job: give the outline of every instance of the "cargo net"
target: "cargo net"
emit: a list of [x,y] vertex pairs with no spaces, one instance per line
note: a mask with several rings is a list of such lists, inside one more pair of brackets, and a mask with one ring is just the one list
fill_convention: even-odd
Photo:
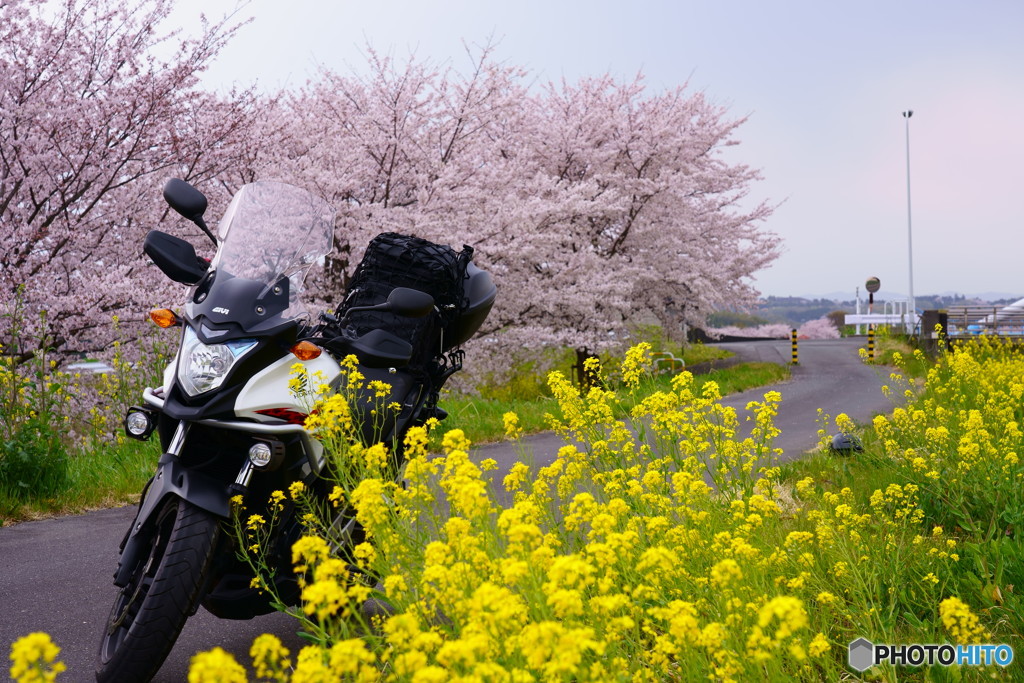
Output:
[[422,318],[411,318],[386,312],[353,312],[346,321],[346,327],[357,336],[381,328],[411,343],[414,349],[411,364],[416,369],[438,377],[441,383],[461,367],[461,350],[445,348],[444,332],[466,306],[463,289],[467,266],[474,250],[466,245],[459,253],[448,246],[436,244],[423,239],[392,233],[383,233],[371,240],[355,272],[340,313],[344,315],[350,307],[374,305],[385,302],[393,288],[404,287],[426,292],[434,298],[436,311]]

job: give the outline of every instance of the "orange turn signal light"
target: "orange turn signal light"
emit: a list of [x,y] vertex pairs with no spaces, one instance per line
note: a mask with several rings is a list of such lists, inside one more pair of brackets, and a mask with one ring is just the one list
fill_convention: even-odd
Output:
[[300,360],[305,361],[312,360],[319,357],[322,353],[322,349],[316,345],[308,341],[300,341],[290,348],[291,353]]
[[164,308],[165,309],[155,309],[150,312],[150,317],[160,328],[167,328],[181,324],[180,320],[172,310]]

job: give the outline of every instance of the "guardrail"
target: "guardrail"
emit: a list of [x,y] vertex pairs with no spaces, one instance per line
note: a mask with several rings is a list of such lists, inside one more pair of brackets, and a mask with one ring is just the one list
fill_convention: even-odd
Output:
[[681,359],[668,352],[652,352],[651,357],[654,364],[653,374],[659,374],[680,372],[685,370],[685,362]]
[[966,305],[947,308],[946,313],[946,332],[948,337],[961,338],[981,335],[1024,336],[1024,309],[995,305]]

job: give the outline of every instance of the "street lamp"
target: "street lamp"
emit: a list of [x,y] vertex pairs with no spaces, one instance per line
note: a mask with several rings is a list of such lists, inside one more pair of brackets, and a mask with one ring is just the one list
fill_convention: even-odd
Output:
[[916,321],[916,303],[914,295],[913,280],[913,271],[911,213],[910,170],[909,125],[910,118],[913,114],[912,110],[901,112],[906,122],[907,195],[908,249],[909,293],[909,310],[908,331],[912,333],[914,325]]

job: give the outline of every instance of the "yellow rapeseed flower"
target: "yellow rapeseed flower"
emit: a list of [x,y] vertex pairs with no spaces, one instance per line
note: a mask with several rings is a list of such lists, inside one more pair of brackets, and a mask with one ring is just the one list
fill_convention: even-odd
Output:
[[978,618],[965,603],[955,596],[951,596],[939,604],[940,619],[957,644],[975,644],[983,642],[986,637],[986,630],[980,624]]
[[188,676],[188,683],[247,683],[247,677],[245,669],[236,661],[232,655],[218,646],[209,651],[198,653],[191,658]]
[[513,639],[526,659],[528,666],[535,671],[541,672],[546,680],[554,680],[574,677],[581,673],[580,666],[587,655],[591,652],[599,656],[604,653],[604,646],[596,637],[592,628],[568,628],[560,622],[544,621],[527,625],[518,636]]
[[649,371],[651,364],[651,345],[646,342],[642,342],[627,350],[621,369],[624,384],[631,389],[637,388],[641,378],[645,372]]
[[427,448],[429,441],[429,435],[426,427],[414,426],[407,430],[404,440],[404,453],[407,459],[411,460],[415,458],[427,456]]
[[57,675],[66,670],[66,666],[57,660],[61,648],[53,643],[49,635],[42,632],[34,632],[16,640],[11,646],[10,657],[12,664],[10,668],[10,676],[17,683],[48,683],[56,680]]
[[811,657],[816,658],[820,657],[826,653],[831,647],[827,638],[824,634],[819,632],[811,641],[808,646],[808,651]]
[[517,413],[509,411],[503,414],[504,431],[507,437],[514,440],[518,439],[522,436],[523,431],[519,424],[519,419]]
[[307,535],[302,537],[292,545],[292,563],[295,567],[296,573],[302,573],[308,570],[308,565],[312,564],[314,565],[327,558],[330,552],[329,547],[324,539],[320,537]]
[[286,672],[291,668],[291,661],[289,657],[289,651],[282,643],[278,637],[271,634],[264,634],[259,636],[254,640],[250,649],[250,657],[252,658],[256,676],[261,679],[269,679],[277,683],[287,683],[288,676]]
[[718,588],[722,588],[727,587],[730,583],[742,579],[743,574],[737,562],[731,558],[725,558],[717,563],[711,568],[710,577],[711,583]]
[[330,681],[338,680],[337,676],[333,676],[326,657],[327,653],[320,646],[311,645],[303,648],[298,654],[296,667],[292,674],[291,683],[324,683]]
[[768,627],[774,620],[779,622],[773,636],[774,640],[779,641],[806,627],[808,623],[808,617],[802,603],[798,598],[791,596],[778,596],[770,600],[759,610],[758,624],[762,629]]
[[374,666],[376,659],[375,655],[369,650],[363,640],[358,638],[337,641],[330,649],[329,665],[333,673],[343,675],[347,680],[350,678],[359,681],[372,681],[377,679],[378,672]]
[[385,486],[381,480],[370,478],[361,481],[351,495],[351,501],[356,510],[357,519],[367,530],[371,535],[385,523],[388,515],[388,506],[385,496]]

